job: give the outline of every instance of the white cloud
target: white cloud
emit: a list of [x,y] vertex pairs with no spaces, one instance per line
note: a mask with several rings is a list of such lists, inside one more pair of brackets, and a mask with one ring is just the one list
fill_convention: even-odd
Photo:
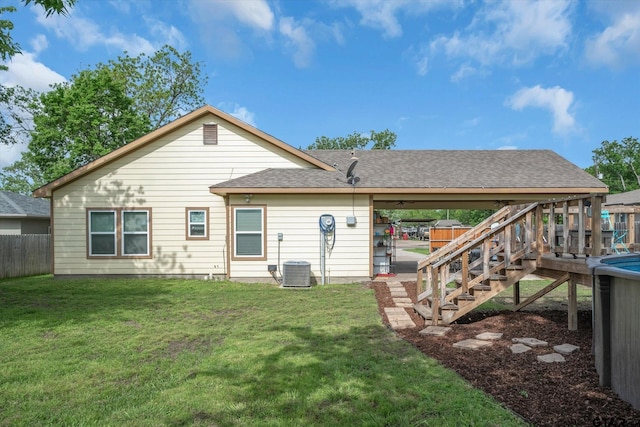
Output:
[[150,33],[158,40],[162,40],[163,45],[166,44],[171,46],[180,51],[184,50],[188,45],[188,43],[182,32],[173,25],[169,25],[161,21],[148,18],[144,18],[150,30]]
[[37,14],[37,21],[44,27],[50,30],[58,37],[67,41],[80,51],[86,51],[92,47],[101,45],[117,51],[125,51],[134,56],[143,53],[152,53],[164,44],[179,43],[185,43],[182,35],[176,28],[163,24],[158,21],[154,21],[150,32],[160,37],[155,43],[136,34],[125,34],[114,28],[108,33],[104,32],[96,22],[82,17],[74,8],[68,16],[54,14],[46,18],[44,13],[38,9],[33,9]]
[[218,103],[218,108],[226,112],[232,116],[256,128],[255,113],[251,112],[245,107],[243,107],[237,104],[229,103]]
[[398,14],[403,13],[414,15],[427,13],[433,9],[441,6],[455,8],[461,6],[463,2],[460,0],[455,1],[453,0],[335,0],[331,3],[336,7],[352,7],[356,9],[361,16],[360,23],[364,26],[370,27],[382,31],[384,38],[394,38],[399,37],[404,33],[397,17]]
[[497,148],[497,150],[517,150],[518,148],[517,146],[511,145],[505,145]]
[[574,117],[569,110],[572,106],[574,97],[573,93],[558,86],[550,88],[543,88],[539,85],[521,89],[512,96],[506,100],[505,104],[511,108],[518,111],[528,107],[542,108],[551,111],[553,118],[553,132],[559,134],[565,134],[575,130],[576,124]]
[[40,34],[33,38],[30,42],[30,43],[35,54],[37,54],[44,50],[48,47],[48,41],[45,35]]
[[274,14],[265,0],[228,1],[224,0],[188,0],[187,9],[190,18],[198,25],[203,45],[217,56],[229,60],[237,60],[252,56],[252,52],[250,46],[244,43],[241,37],[245,28],[249,28],[262,39],[262,44],[270,44],[271,31],[273,31],[275,19]]
[[279,31],[287,39],[287,44],[293,51],[293,57],[294,63],[298,68],[303,68],[308,66],[315,51],[315,43],[309,36],[307,31],[303,24],[296,22],[292,17],[284,17],[280,20],[279,27]]
[[66,79],[61,75],[46,66],[37,60],[37,55],[23,50],[23,53],[13,56],[12,61],[7,64],[9,68],[7,71],[0,73],[0,84],[7,86],[20,86],[33,89],[42,92],[50,89],[49,84],[64,82]]
[[[66,80],[63,76],[52,70],[37,60],[37,56],[41,51],[45,50],[48,44],[46,37],[42,35],[38,35],[31,40],[30,44],[34,49],[34,53],[24,51],[20,54],[14,56],[10,62],[6,64],[9,70],[0,73],[0,84],[6,86],[20,86],[42,92],[50,90],[50,85],[56,83],[60,83]],[[27,142],[10,146],[0,144],[0,169],[13,163],[20,158],[21,154],[27,147]],[[29,122],[31,118],[25,117]]]
[[454,74],[449,78],[453,82],[458,82],[469,77],[475,75],[480,73],[476,68],[471,66],[468,64],[462,64]]
[[[612,23],[601,32],[591,37],[586,41],[585,48],[585,54],[588,61],[595,65],[602,65],[617,68],[623,67],[631,63],[640,63],[640,9],[638,2],[621,2],[616,9],[609,13]],[[619,9],[624,6],[630,7],[628,9]]]
[[542,55],[557,54],[567,49],[568,40],[571,36],[571,23],[570,16],[573,9],[571,0],[538,1],[534,0],[501,0],[488,2],[476,14],[468,27],[451,35],[442,35],[433,39],[429,45],[432,55],[443,54],[453,60],[461,59],[466,63],[451,77],[454,82],[470,74],[466,72],[472,69],[468,63],[473,61],[484,67],[499,64],[518,66],[530,63]]
[[27,147],[27,143],[22,143],[9,146],[0,143],[0,169],[8,166],[12,164],[19,159],[20,159],[22,152],[26,151]]
[[242,23],[254,28],[266,31],[270,31],[274,25],[274,15],[266,0],[257,0],[231,1],[223,0],[221,1],[212,1],[212,3],[216,3],[216,7],[224,9],[227,8],[229,12]]
[[131,10],[131,4],[129,0],[110,0],[109,3],[111,6],[119,12],[124,14],[128,14]]

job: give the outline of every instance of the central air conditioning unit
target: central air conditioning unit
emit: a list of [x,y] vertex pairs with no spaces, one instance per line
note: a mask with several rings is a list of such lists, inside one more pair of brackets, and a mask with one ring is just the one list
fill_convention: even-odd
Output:
[[305,261],[286,261],[283,265],[283,270],[282,287],[311,287],[310,277],[311,273],[310,268],[310,263]]

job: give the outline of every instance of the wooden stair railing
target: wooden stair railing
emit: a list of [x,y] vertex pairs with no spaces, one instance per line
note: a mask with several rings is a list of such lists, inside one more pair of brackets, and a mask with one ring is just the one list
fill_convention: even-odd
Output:
[[[416,312],[435,324],[452,322],[519,281],[527,275],[536,271],[541,262],[544,253],[551,252],[558,256],[578,256],[601,255],[603,246],[603,235],[600,216],[603,194],[587,194],[533,203],[519,210],[515,207],[504,207],[475,227],[418,263],[417,273],[418,279]],[[471,253],[482,256],[471,261]]]
[[[426,273],[427,289],[418,294],[418,303],[424,299],[428,305],[415,304],[416,311],[434,324],[452,322],[517,282],[537,269],[535,259],[529,260],[524,259],[532,252],[532,234],[533,229],[532,212],[538,207],[538,203],[534,203],[515,213],[512,208],[503,208],[474,228],[418,264],[418,277],[419,289],[422,282],[422,272]],[[475,250],[483,255],[479,258],[469,263],[469,254]],[[452,265],[460,264],[458,281],[451,273]]]

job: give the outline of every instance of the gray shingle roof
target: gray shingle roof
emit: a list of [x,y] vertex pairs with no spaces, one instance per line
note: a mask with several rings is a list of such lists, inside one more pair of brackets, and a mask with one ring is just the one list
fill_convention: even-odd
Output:
[[633,190],[627,192],[609,195],[607,195],[606,199],[605,206],[618,205],[640,205],[640,190]]
[[48,200],[35,198],[11,192],[4,191],[0,191],[0,217],[35,217],[46,218],[50,217],[50,205]]
[[[607,191],[606,185],[578,167],[550,150],[367,150],[354,153],[359,158],[355,173],[360,179],[356,186],[361,189],[372,188],[406,189],[427,188],[463,188],[474,189],[517,188],[595,188],[603,192]],[[334,165],[340,171],[330,172],[313,169],[270,169],[218,184],[211,188],[340,188],[351,187],[347,184],[345,173],[352,161],[350,150],[308,150],[306,153],[330,165]]]

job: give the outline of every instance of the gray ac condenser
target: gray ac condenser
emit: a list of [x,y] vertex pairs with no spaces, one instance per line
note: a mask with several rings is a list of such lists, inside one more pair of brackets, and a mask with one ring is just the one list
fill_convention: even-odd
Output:
[[282,287],[311,287],[310,274],[311,276],[310,267],[310,263],[306,261],[286,261],[283,265],[283,272]]

